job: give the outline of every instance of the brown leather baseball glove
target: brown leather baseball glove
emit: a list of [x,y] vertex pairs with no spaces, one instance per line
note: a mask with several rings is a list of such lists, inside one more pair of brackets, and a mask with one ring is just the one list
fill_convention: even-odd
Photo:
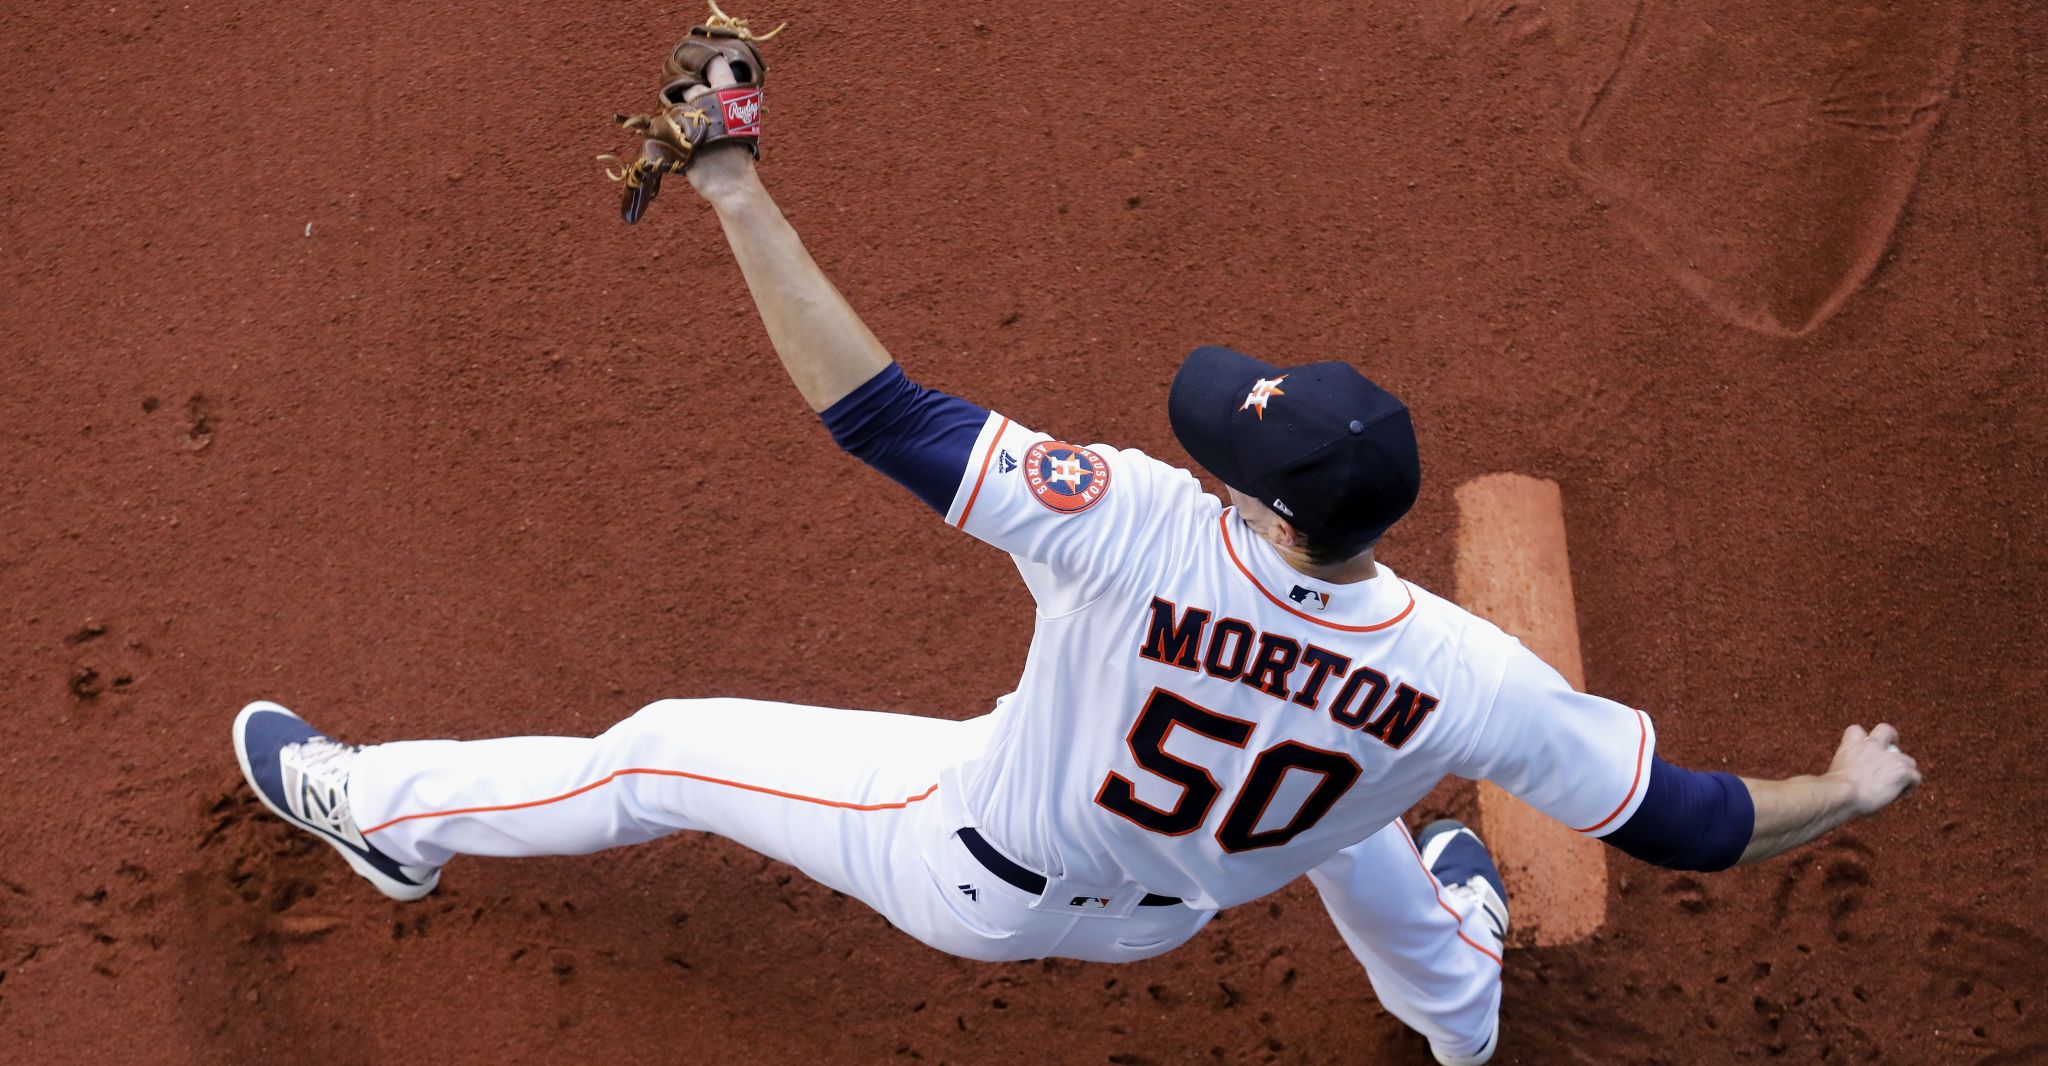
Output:
[[[743,144],[758,158],[765,62],[755,45],[777,34],[784,27],[757,36],[748,29],[746,20],[726,16],[713,1],[707,22],[694,26],[667,58],[656,112],[651,115],[615,115],[617,123],[643,137],[638,158],[628,166],[612,155],[600,156],[611,179],[625,185],[620,212],[627,223],[636,223],[657,194],[663,174],[684,172],[696,154],[708,146],[728,142]],[[712,86],[711,68],[718,59],[725,59],[732,83]]]

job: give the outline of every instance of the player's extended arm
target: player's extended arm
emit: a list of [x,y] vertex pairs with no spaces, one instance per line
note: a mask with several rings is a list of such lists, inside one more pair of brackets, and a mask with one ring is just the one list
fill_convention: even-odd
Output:
[[[738,144],[705,147],[686,172],[693,186],[715,209],[777,355],[796,387],[842,448],[899,483],[943,516],[949,509],[976,439],[990,415],[984,408],[911,382],[812,258],[759,179],[752,155]],[[707,70],[713,87],[731,82],[725,59],[718,59]]]
[[1858,817],[1875,813],[1919,785],[1922,779],[1915,760],[1897,749],[1898,730],[1884,723],[1866,733],[1859,725],[1848,728],[1827,772],[1778,780],[1742,779],[1754,802],[1755,820],[1751,837],[1737,865],[1763,861],[1813,840]]
[[982,407],[911,382],[809,255],[758,179],[751,154],[737,147],[714,147],[687,172],[694,186],[714,206],[776,352],[794,383],[841,447],[905,487],[942,516],[948,511],[988,412]]
[[892,357],[813,260],[760,181],[750,154],[739,147],[723,146],[709,150],[687,171],[691,183],[716,211],[779,359],[812,410],[822,413],[888,368]]
[[1728,773],[1686,770],[1658,758],[1653,762],[1642,802],[1627,820],[1602,839],[1645,862],[1670,868],[1709,871],[1764,861],[1809,842],[1858,817],[1876,813],[1921,782],[1916,761],[1896,749],[1897,729],[1882,723],[1867,733],[1859,725],[1848,728],[1827,772],[1778,780],[1739,778]]
[[1615,796],[1626,795],[1621,808],[1583,830],[1641,861],[1673,869],[1712,871],[1763,861],[1813,840],[1855,818],[1877,812],[1921,782],[1917,763],[1897,748],[1898,730],[1883,723],[1867,733],[1858,725],[1847,729],[1826,773],[1774,781],[1684,768],[1657,757],[1642,761],[1652,742],[1648,716],[1611,700],[1574,690],[1556,671],[1516,643],[1502,649],[1507,660],[1494,710],[1473,742],[1473,759],[1458,770],[1462,776],[1488,779],[1570,825],[1590,823]]

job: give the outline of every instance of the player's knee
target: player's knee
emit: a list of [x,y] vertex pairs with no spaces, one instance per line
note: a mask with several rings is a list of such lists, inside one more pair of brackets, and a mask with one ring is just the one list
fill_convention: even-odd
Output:
[[598,739],[609,744],[632,744],[652,734],[667,733],[689,728],[692,721],[722,713],[730,700],[720,699],[666,699],[650,703],[605,731]]

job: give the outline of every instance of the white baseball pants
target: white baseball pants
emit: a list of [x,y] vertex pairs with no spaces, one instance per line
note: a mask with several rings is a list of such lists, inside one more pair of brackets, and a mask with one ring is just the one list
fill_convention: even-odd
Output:
[[[475,741],[409,741],[365,747],[352,773],[348,798],[367,841],[402,864],[440,866],[456,855],[515,856],[581,854],[688,830],[713,832],[795,867],[825,885],[865,902],[906,933],[939,950],[985,962],[1061,957],[1107,962],[1132,961],[1161,954],[1187,941],[1214,916],[1185,906],[1136,906],[1121,918],[1036,907],[1040,899],[993,876],[955,836],[974,821],[958,802],[960,772],[981,756],[995,719],[951,720],[733,699],[697,699],[654,702],[596,738],[522,737]],[[1346,943],[1364,965],[1376,994],[1390,1011],[1447,1051],[1478,1050],[1492,1031],[1501,993],[1499,961],[1477,946],[1421,861],[1405,827],[1398,820],[1309,873]]]

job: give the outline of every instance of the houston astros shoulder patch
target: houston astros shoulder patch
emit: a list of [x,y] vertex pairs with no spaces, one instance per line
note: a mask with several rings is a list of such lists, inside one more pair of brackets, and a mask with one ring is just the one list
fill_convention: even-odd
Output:
[[1057,441],[1043,441],[1033,445],[1028,451],[1022,464],[1029,489],[1036,500],[1053,511],[1070,514],[1085,510],[1099,501],[1109,488],[1111,473],[1106,460],[1088,448]]

